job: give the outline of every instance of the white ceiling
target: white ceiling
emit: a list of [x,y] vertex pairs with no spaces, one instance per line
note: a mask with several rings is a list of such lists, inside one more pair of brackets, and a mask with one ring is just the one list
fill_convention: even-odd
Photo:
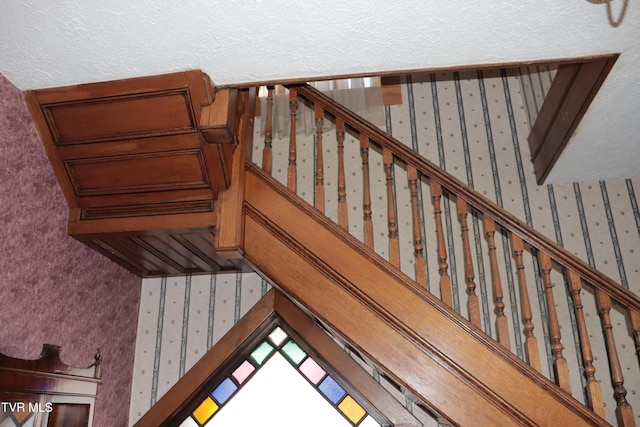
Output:
[[[550,177],[549,182],[640,176],[640,83],[637,77],[640,63],[640,3],[630,0],[624,21],[616,28],[610,25],[604,0],[513,0],[449,0],[445,2],[370,0],[310,0],[296,1],[274,0],[184,0],[173,2],[158,0],[57,0],[0,0],[0,72],[21,90],[58,86],[156,74],[189,69],[204,69],[217,84],[225,84],[399,70],[420,69],[579,57],[611,53],[622,53]],[[618,15],[625,0],[611,0],[613,15]]]

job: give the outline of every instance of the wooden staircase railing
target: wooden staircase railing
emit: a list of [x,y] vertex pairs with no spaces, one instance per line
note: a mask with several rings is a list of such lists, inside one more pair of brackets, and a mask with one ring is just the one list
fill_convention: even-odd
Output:
[[[374,251],[374,229],[372,223],[372,165],[370,154],[374,151],[381,156],[383,172],[376,171],[385,181],[385,194],[379,196],[387,201],[387,247],[381,251],[392,265],[400,268],[400,255],[396,198],[396,186],[404,180],[398,174],[405,170],[411,215],[413,250],[414,280],[424,288],[427,284],[427,267],[425,261],[424,223],[421,218],[425,210],[420,201],[422,194],[430,195],[436,236],[437,265],[440,298],[449,308],[453,306],[451,281],[442,215],[443,199],[455,201],[461,234],[468,320],[481,330],[480,304],[475,277],[469,234],[468,216],[483,223],[488,251],[496,326],[496,338],[505,349],[510,349],[509,321],[506,315],[496,239],[500,236],[515,262],[524,344],[524,361],[541,373],[540,352],[529,295],[532,290],[527,282],[532,276],[541,283],[546,307],[546,318],[542,319],[548,338],[553,370],[549,377],[560,387],[571,394],[570,367],[563,354],[561,328],[556,311],[555,281],[565,281],[570,297],[570,309],[574,312],[582,363],[583,383],[586,405],[599,416],[605,417],[604,400],[599,380],[607,374],[599,371],[596,377],[590,337],[597,331],[588,330],[582,298],[592,291],[600,316],[606,351],[612,387],[611,393],[615,400],[615,415],[619,426],[635,426],[633,410],[628,401],[611,318],[612,310],[622,312],[638,353],[640,355],[640,298],[541,234],[498,205],[364,119],[348,110],[324,94],[307,85],[289,86],[289,99],[291,122],[287,159],[286,185],[294,192],[298,189],[298,151],[295,125],[300,103],[312,110],[316,124],[313,186],[314,190],[313,205],[321,212],[325,213],[325,168],[323,132],[327,119],[335,125],[337,158],[337,224],[345,230],[349,230],[347,192],[345,174],[345,132],[360,143],[362,178],[362,242]],[[267,119],[261,168],[269,174],[272,170],[273,152],[271,123],[274,88],[269,87],[267,101]],[[532,257],[533,272],[525,267],[524,257]],[[625,329],[623,324],[615,328]]]
[[365,246],[336,223],[322,214],[254,164],[246,164],[243,221],[245,233],[243,248],[245,259],[269,281],[325,327],[332,335],[351,348],[410,401],[443,425],[476,426],[530,426],[585,425],[604,426],[609,424],[469,323],[421,286]]

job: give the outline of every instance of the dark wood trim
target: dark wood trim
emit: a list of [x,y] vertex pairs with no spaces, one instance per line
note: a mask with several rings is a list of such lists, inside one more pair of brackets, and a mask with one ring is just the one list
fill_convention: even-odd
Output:
[[[216,199],[231,183],[233,156],[239,138],[247,133],[246,103],[249,90],[221,89],[215,91],[209,77],[199,70],[171,74],[30,91],[23,93],[32,117],[60,185],[70,207],[68,233],[139,275],[169,275],[237,270],[247,270],[247,266],[236,259],[226,260],[215,254],[213,247],[213,228],[216,223]],[[145,236],[155,236],[163,240],[144,241]],[[184,249],[193,252],[184,257]],[[243,165],[242,157],[236,163]]]
[[572,136],[575,130],[617,59],[619,55],[608,55],[604,57],[578,63],[561,64],[558,68],[556,75],[536,119],[529,136],[529,145],[536,178],[538,184],[542,185]]
[[101,363],[100,362],[101,358],[96,354],[96,362],[85,368],[72,367],[63,362],[60,357],[60,347],[55,345],[48,344],[44,344],[41,354],[36,359],[28,360],[11,357],[0,353],[0,370],[6,373],[11,372],[19,372],[23,374],[30,372],[54,378],[63,378],[69,375],[80,378],[84,381],[96,382],[100,382]]
[[239,105],[242,111],[239,115],[238,136],[239,144],[233,155],[229,188],[219,194],[219,201],[216,205],[217,223],[215,248],[218,254],[222,257],[238,263],[243,263],[243,252],[241,247],[244,237],[244,229],[242,217],[242,212],[244,200],[244,169],[245,161],[250,159],[252,154],[255,111],[257,104],[257,87],[253,87],[246,90],[241,90],[239,96]]
[[[399,272],[338,226],[293,195],[254,165],[247,164],[246,230],[245,257],[290,297],[302,305],[324,324],[391,376],[407,390],[451,422],[462,425],[554,425],[558,423],[600,425],[604,422],[541,375],[491,339],[410,279]],[[453,396],[465,400],[463,405]],[[543,414],[538,407],[548,408]]]
[[275,309],[279,316],[310,348],[321,359],[327,362],[332,370],[340,377],[348,381],[349,392],[365,399],[372,408],[382,417],[388,419],[395,426],[414,426],[421,425],[393,396],[382,390],[380,385],[368,374],[349,356],[317,325],[313,321],[311,316],[293,303],[282,292],[277,292],[275,296]]
[[216,86],[216,88],[246,88],[259,86],[280,85],[294,85],[303,84],[309,82],[346,79],[352,78],[373,77],[390,77],[392,78],[418,74],[448,72],[459,71],[457,72],[484,70],[494,70],[504,68],[509,69],[513,68],[516,69],[524,66],[547,65],[554,65],[559,66],[563,64],[572,64],[596,61],[602,58],[601,54],[596,56],[586,56],[570,58],[551,58],[527,61],[501,62],[482,64],[459,65],[435,67],[431,67],[404,69],[398,69],[386,71],[354,73],[323,76],[320,75],[278,80],[270,80],[247,82],[242,82],[233,84]]

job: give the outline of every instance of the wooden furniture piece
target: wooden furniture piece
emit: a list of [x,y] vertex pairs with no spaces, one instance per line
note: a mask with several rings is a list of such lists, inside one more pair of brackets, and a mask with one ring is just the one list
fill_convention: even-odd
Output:
[[78,368],[70,367],[60,360],[60,348],[46,343],[39,358],[35,360],[23,360],[0,354],[0,425],[22,427],[91,427],[98,384],[101,382],[101,359],[99,351],[95,357],[95,362],[87,368]]
[[213,249],[216,198],[230,185],[231,161],[237,138],[242,108],[237,89],[215,90],[208,76],[199,70],[164,75],[25,92],[27,104],[59,183],[70,207],[69,234],[104,254],[139,275],[145,276],[212,272],[239,267],[215,255]]

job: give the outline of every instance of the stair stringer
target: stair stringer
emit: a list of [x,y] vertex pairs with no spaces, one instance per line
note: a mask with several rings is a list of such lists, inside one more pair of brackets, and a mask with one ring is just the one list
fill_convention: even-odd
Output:
[[254,165],[247,163],[244,217],[244,256],[256,269],[313,316],[326,325],[434,411],[455,424],[463,426],[505,426],[610,425],[565,392],[531,368],[351,236]]

